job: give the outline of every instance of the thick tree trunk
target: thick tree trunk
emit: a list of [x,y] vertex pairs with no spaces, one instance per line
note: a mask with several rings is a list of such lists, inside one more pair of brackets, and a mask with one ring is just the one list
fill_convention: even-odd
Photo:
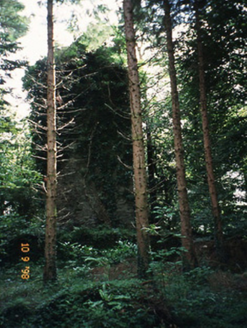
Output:
[[142,119],[139,78],[136,53],[135,34],[133,23],[133,8],[131,0],[124,0],[123,4],[125,24],[125,31],[128,65],[129,87],[131,114],[132,133],[133,155],[134,179],[135,205],[136,213],[137,245],[138,243],[138,260],[139,276],[144,277],[149,265],[149,248],[150,246],[148,232],[144,229],[148,227],[148,215],[147,192],[147,185],[144,146],[143,138]]
[[47,8],[48,14],[47,18],[48,26],[48,49],[47,72],[47,182],[46,205],[46,220],[45,243],[45,261],[44,274],[43,278],[45,283],[56,279],[56,222],[57,218],[56,209],[56,181],[57,177],[56,166],[57,166],[56,159],[56,113],[55,90],[55,70],[54,51],[53,28],[53,0],[48,0]]
[[198,58],[199,82],[200,98],[200,104],[202,119],[203,139],[204,145],[205,161],[207,174],[207,178],[212,208],[212,212],[214,220],[215,230],[216,249],[218,250],[220,256],[222,257],[223,251],[223,235],[221,217],[220,209],[217,197],[217,193],[214,174],[213,166],[213,162],[211,149],[210,136],[208,116],[207,107],[206,90],[205,81],[204,62],[203,53],[203,46],[201,38],[201,25],[200,21],[198,5],[196,0],[194,6],[195,10],[196,22],[197,44]]
[[184,266],[187,268],[193,268],[196,264],[196,260],[192,236],[192,232],[190,220],[190,211],[187,190],[185,174],[184,154],[183,150],[182,137],[180,117],[180,112],[178,95],[177,86],[177,80],[175,67],[174,50],[172,38],[172,25],[170,13],[170,5],[169,0],[164,0],[165,18],[164,18],[167,40],[167,46],[169,65],[169,71],[171,87],[172,101],[172,108],[173,126],[174,140],[176,163],[177,181],[178,195],[180,215],[181,225],[182,245],[186,250],[184,260]]

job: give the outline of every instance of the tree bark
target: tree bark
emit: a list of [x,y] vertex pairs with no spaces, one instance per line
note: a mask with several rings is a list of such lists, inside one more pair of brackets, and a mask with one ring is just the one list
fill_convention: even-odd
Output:
[[184,258],[184,264],[185,268],[191,268],[195,267],[196,263],[196,259],[193,242],[192,236],[192,232],[190,220],[190,210],[188,198],[185,174],[184,153],[183,149],[182,138],[179,103],[177,85],[177,81],[175,65],[173,41],[172,40],[172,25],[170,11],[170,5],[169,0],[164,0],[163,5],[164,3],[165,15],[164,20],[166,32],[167,42],[167,48],[169,64],[169,71],[171,88],[172,102],[172,111],[173,125],[174,141],[176,164],[177,185],[178,191],[178,196],[179,206],[181,225],[182,245],[186,250]]
[[131,116],[132,134],[133,156],[134,184],[136,223],[138,252],[138,268],[140,277],[145,277],[149,264],[149,250],[150,246],[149,237],[146,228],[148,228],[148,214],[147,191],[147,184],[146,171],[144,147],[142,123],[141,101],[140,92],[140,87],[138,70],[136,52],[135,34],[133,20],[133,8],[131,0],[124,0],[123,5],[125,25],[125,31],[128,66],[129,87]]
[[205,82],[204,61],[203,54],[203,47],[201,35],[201,24],[199,14],[199,10],[198,5],[196,0],[194,5],[196,21],[195,25],[197,36],[198,65],[199,77],[200,104],[202,120],[202,127],[203,133],[204,151],[208,185],[212,208],[212,212],[214,220],[215,230],[215,234],[216,248],[219,254],[223,254],[223,235],[220,208],[218,201],[217,194],[215,179],[213,167],[213,162],[211,149],[210,134],[208,115],[207,106],[206,87]]
[[45,283],[56,280],[56,223],[57,219],[56,206],[57,170],[57,160],[56,137],[56,119],[55,74],[54,48],[53,23],[53,0],[48,0],[47,7],[48,17],[47,15],[48,31],[48,47],[47,70],[47,175],[46,208],[46,219],[45,242],[45,263],[43,279]]
[[156,169],[154,149],[155,148],[153,144],[152,139],[151,133],[149,128],[147,125],[147,155],[148,175],[148,186],[149,192],[150,212],[150,220],[149,218],[150,223],[155,223],[155,215],[154,211],[156,206],[157,206],[157,195],[155,181],[155,175]]

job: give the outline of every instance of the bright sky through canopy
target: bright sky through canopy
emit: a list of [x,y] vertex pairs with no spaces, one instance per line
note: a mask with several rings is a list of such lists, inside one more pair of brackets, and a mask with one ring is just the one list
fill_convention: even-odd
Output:
[[[27,60],[32,65],[39,59],[47,55],[47,10],[45,4],[40,5],[41,1],[27,0],[20,0],[25,6],[25,8],[21,14],[30,18],[29,31],[25,36],[18,40],[23,49],[17,52],[14,56],[14,58]],[[115,10],[117,10],[118,6],[115,0],[83,0],[80,5],[71,4],[55,5],[54,8],[54,18],[55,24],[54,28],[56,45],[67,46],[73,42],[74,38],[72,33],[68,32],[67,28],[69,20],[73,14],[77,16],[79,29],[80,33],[85,32],[89,23],[94,19],[90,14],[99,5],[107,5],[111,11],[108,16],[112,25],[116,20]],[[12,77],[8,82],[8,87],[13,89],[12,94],[5,98],[10,102],[12,106],[16,108],[17,113],[20,118],[26,115],[29,106],[25,101],[26,94],[22,90],[22,84],[21,79],[24,73],[24,69],[17,69],[12,73]]]

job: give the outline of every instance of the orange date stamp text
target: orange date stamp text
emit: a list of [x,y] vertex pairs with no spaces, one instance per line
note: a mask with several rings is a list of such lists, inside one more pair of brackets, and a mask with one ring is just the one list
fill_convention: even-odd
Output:
[[[21,252],[25,254],[22,254],[26,256],[21,257],[21,260],[26,263],[30,261],[30,258],[27,253],[30,251],[30,247],[28,243],[26,244],[21,243]],[[28,280],[30,277],[30,266],[26,266],[25,268],[21,270],[22,274],[21,273],[21,278],[24,280]]]

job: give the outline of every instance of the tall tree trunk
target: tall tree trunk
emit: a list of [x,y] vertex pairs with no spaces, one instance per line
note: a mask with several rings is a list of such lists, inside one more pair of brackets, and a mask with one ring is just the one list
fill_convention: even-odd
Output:
[[156,167],[154,155],[154,145],[153,145],[151,133],[149,128],[147,125],[147,155],[148,175],[148,186],[149,192],[150,212],[150,221],[151,223],[155,223],[155,215],[154,211],[156,206],[157,206],[157,195],[155,183],[155,175]]
[[247,202],[247,175],[244,171],[243,176],[244,174],[244,185],[245,199],[246,204]]
[[206,88],[205,83],[204,60],[203,55],[203,47],[201,35],[201,24],[199,14],[199,10],[197,0],[196,0],[194,6],[195,10],[196,22],[195,26],[197,35],[198,66],[199,74],[200,105],[202,118],[203,139],[204,145],[205,161],[207,174],[207,178],[212,208],[212,212],[214,220],[215,230],[215,234],[216,248],[221,259],[223,259],[223,235],[221,217],[220,209],[217,197],[217,193],[214,174],[213,166],[213,162],[211,149],[210,136],[208,116],[207,107]]
[[133,6],[131,0],[124,0],[123,5],[125,25],[125,31],[128,66],[129,88],[130,99],[131,117],[132,133],[133,155],[134,181],[135,203],[137,237],[138,251],[138,261],[139,277],[145,277],[149,264],[149,249],[150,245],[148,233],[145,228],[148,228],[148,215],[147,192],[147,183],[145,162],[144,143],[143,139],[142,118],[141,106],[140,87],[138,70],[136,52],[135,34],[133,22]]
[[47,181],[46,204],[46,220],[45,243],[45,263],[43,279],[45,284],[50,281],[56,280],[56,222],[57,218],[56,207],[56,197],[57,171],[56,142],[56,112],[55,89],[55,64],[54,57],[53,22],[53,0],[48,0],[47,7],[48,17],[47,15],[48,29],[48,48],[47,71]]
[[192,236],[192,232],[190,220],[190,211],[187,190],[185,174],[184,153],[183,149],[181,128],[179,103],[177,85],[177,80],[175,67],[174,50],[172,38],[172,25],[170,11],[170,5],[169,0],[164,0],[163,5],[164,3],[165,15],[164,20],[166,32],[167,40],[167,46],[169,65],[169,71],[171,87],[172,103],[173,130],[174,136],[174,140],[176,164],[177,184],[180,215],[181,225],[182,245],[186,250],[184,258],[184,264],[185,268],[193,268],[196,264],[196,259],[193,242]]

